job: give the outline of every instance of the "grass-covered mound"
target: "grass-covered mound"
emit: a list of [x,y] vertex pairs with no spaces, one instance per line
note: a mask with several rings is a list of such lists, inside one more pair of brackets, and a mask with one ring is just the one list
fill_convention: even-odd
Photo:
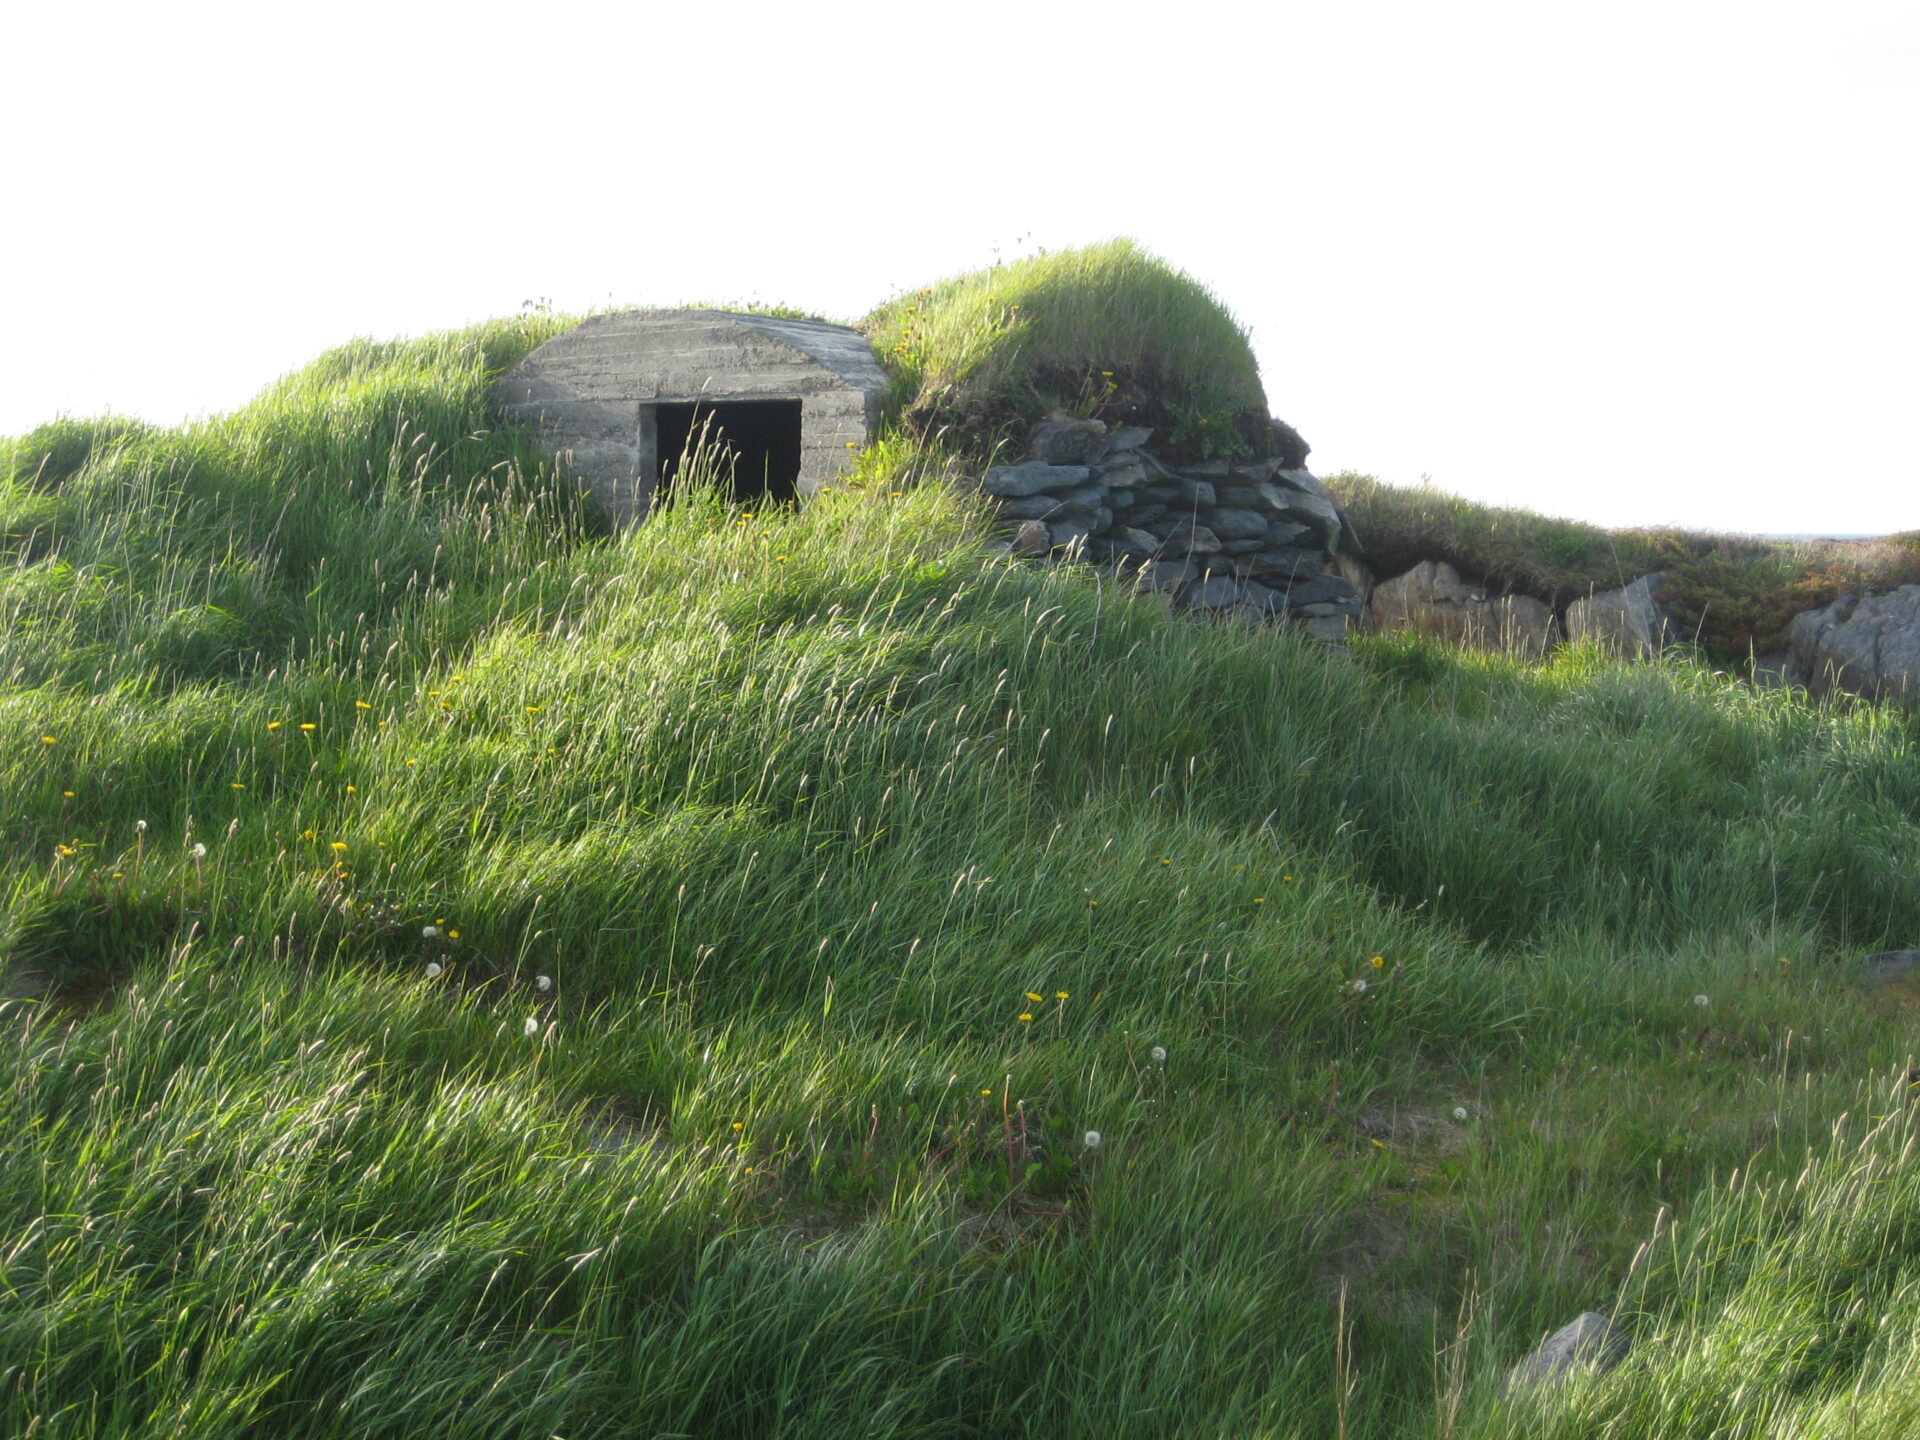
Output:
[[[1912,718],[1752,692],[1682,663],[1619,669],[1574,649],[1535,669],[1383,637],[1338,661],[1281,632],[1202,628],[1083,577],[985,562],[979,517],[944,488],[893,483],[939,457],[898,438],[874,449],[859,480],[800,512],[732,508],[694,490],[640,530],[600,537],[479,408],[485,375],[537,335],[509,327],[333,355],[228,421],[113,440],[49,488],[11,487],[8,660],[0,688],[4,886],[0,1071],[0,1431],[41,1436],[1267,1436],[1910,1434],[1920,1318],[1909,995],[1853,990],[1848,957],[1920,933],[1920,773]],[[1499,1377],[1550,1325],[1616,1302],[1638,1348],[1627,1369],[1517,1417]]]
[[1530,594],[1558,606],[1595,591],[1616,588],[1651,572],[1662,574],[1664,600],[1688,637],[1718,661],[1738,663],[1781,647],[1784,627],[1796,613],[1828,604],[1845,591],[1920,583],[1920,530],[1868,542],[1791,541],[1663,527],[1615,530],[1517,508],[1484,505],[1430,486],[1395,486],[1350,471],[1325,478],[1360,536],[1369,563],[1381,579],[1400,574],[1426,559],[1445,561],[1465,576],[1496,588]]
[[1123,239],[966,274],[902,295],[862,322],[896,381],[896,398],[910,429],[979,456],[1021,448],[1030,424],[1054,412],[1152,428],[1160,452],[1181,459],[1273,454],[1287,446],[1305,456],[1297,435],[1271,422],[1247,335],[1216,298],[1195,280]]

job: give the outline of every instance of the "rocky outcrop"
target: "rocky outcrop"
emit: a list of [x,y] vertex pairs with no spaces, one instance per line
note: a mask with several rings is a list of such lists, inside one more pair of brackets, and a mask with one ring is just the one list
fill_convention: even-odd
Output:
[[1622,588],[1598,593],[1571,603],[1567,608],[1565,627],[1569,640],[1591,639],[1603,649],[1632,658],[1651,658],[1679,639],[1676,626],[1659,601],[1659,574],[1642,577]]
[[1476,648],[1520,653],[1535,658],[1544,655],[1559,638],[1559,624],[1547,604],[1530,596],[1514,594],[1497,595],[1463,581],[1453,567],[1441,561],[1425,561],[1404,575],[1374,585],[1368,611],[1371,626],[1382,631],[1406,630]]
[[1509,1372],[1508,1387],[1514,1389],[1561,1381],[1580,1371],[1603,1373],[1619,1364],[1629,1354],[1630,1341],[1606,1316],[1588,1311],[1545,1338],[1538,1348]]
[[1842,691],[1869,698],[1901,701],[1909,705],[1920,703],[1920,586],[1908,585],[1884,594],[1845,594],[1824,608],[1799,614],[1788,624],[1786,635],[1796,675],[1814,695]]
[[1250,621],[1284,620],[1302,623],[1321,639],[1339,639],[1362,610],[1360,592],[1340,570],[1341,559],[1356,560],[1359,547],[1350,527],[1317,478],[1305,470],[1284,468],[1283,458],[1165,464],[1146,448],[1152,432],[1132,425],[1111,430],[1098,420],[1055,419],[1034,428],[1026,462],[988,469],[975,484],[998,510],[1006,554],[1093,564],[1127,576],[1143,590],[1164,593],[1184,609]]

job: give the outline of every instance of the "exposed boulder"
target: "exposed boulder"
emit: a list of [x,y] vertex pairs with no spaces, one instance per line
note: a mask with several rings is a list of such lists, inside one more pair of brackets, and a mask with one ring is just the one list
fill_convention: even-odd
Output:
[[1108,426],[1098,420],[1078,420],[1057,417],[1035,426],[1030,439],[1029,459],[1052,465],[1090,465],[1102,459],[1109,450]]
[[1601,592],[1573,602],[1566,610],[1566,636],[1571,640],[1592,639],[1603,649],[1632,658],[1650,658],[1670,646],[1679,637],[1674,622],[1659,602],[1660,575],[1643,576],[1621,589]]
[[1888,984],[1912,975],[1915,970],[1920,968],[1920,950],[1902,949],[1878,952],[1867,957],[1862,964],[1860,979],[1863,986],[1872,987]]
[[1517,1364],[1508,1374],[1508,1388],[1530,1387],[1544,1382],[1557,1383],[1582,1370],[1604,1373],[1620,1363],[1628,1354],[1631,1342],[1608,1318],[1590,1310],[1548,1336],[1534,1352]]
[[1374,585],[1368,612],[1374,629],[1385,631],[1407,630],[1472,647],[1541,656],[1559,639],[1559,627],[1546,603],[1525,595],[1497,595],[1463,581],[1446,562],[1425,561],[1404,575]]
[[1906,585],[1885,594],[1845,594],[1828,606],[1796,616],[1787,626],[1787,640],[1809,690],[1816,695],[1839,690],[1866,697],[1920,704],[1920,585]]

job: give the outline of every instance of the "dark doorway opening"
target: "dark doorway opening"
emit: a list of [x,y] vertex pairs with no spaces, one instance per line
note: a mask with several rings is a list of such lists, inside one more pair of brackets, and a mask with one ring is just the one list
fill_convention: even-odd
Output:
[[734,499],[790,502],[795,498],[801,463],[801,402],[797,400],[660,403],[655,408],[660,495],[669,492],[684,463],[704,446],[723,484]]

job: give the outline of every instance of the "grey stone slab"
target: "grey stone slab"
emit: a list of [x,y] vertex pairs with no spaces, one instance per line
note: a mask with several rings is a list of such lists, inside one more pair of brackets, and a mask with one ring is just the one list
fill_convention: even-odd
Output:
[[980,487],[989,494],[1015,498],[1034,495],[1046,491],[1067,490],[1086,482],[1092,472],[1085,466],[1055,466],[1034,460],[1013,466],[995,467],[986,470]]
[[1623,1361],[1631,1350],[1628,1338],[1608,1318],[1595,1312],[1585,1312],[1544,1339],[1534,1352],[1513,1367],[1508,1376],[1509,1387],[1557,1383],[1580,1371],[1603,1373]]

